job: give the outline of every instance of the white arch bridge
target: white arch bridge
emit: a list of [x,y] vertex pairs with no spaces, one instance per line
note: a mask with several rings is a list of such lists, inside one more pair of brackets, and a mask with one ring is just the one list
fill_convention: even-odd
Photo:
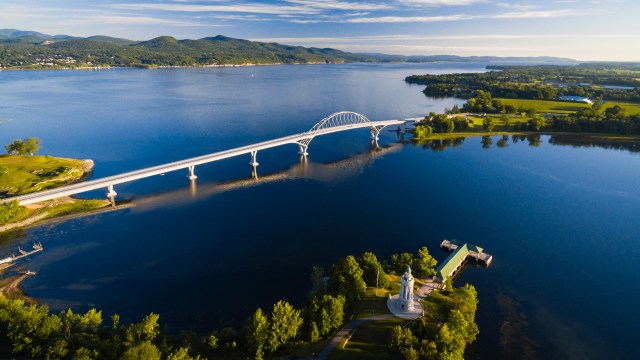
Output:
[[360,128],[369,128],[372,140],[378,140],[379,133],[384,127],[392,125],[400,125],[403,132],[405,123],[416,119],[371,121],[364,116],[354,112],[344,111],[331,114],[323,119],[306,132],[266,141],[232,149],[138,170],[49,190],[11,198],[5,201],[16,200],[22,205],[35,203],[103,188],[107,190],[106,195],[112,202],[117,194],[114,189],[116,185],[177,170],[188,169],[188,178],[192,180],[196,179],[195,166],[245,154],[250,154],[251,160],[249,164],[254,167],[258,166],[257,157],[258,151],[287,144],[298,144],[301,156],[308,156],[307,150],[310,143],[315,137],[336,132]]

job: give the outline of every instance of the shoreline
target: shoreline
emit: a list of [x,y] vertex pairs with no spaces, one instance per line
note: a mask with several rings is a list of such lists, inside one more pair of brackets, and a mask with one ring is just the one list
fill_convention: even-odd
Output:
[[244,67],[267,66],[294,65],[338,65],[352,63],[358,63],[356,62],[343,61],[345,62],[311,62],[299,63],[301,62],[289,63],[278,62],[272,63],[253,63],[231,64],[212,64],[190,65],[159,65],[137,66],[97,66],[75,67],[54,67],[56,66],[35,68],[31,67],[21,67],[1,68],[0,71],[29,71],[33,70],[37,71],[66,70],[76,70],[93,71],[119,69],[138,69],[145,70],[168,69],[174,68],[177,69],[204,68],[223,68]]

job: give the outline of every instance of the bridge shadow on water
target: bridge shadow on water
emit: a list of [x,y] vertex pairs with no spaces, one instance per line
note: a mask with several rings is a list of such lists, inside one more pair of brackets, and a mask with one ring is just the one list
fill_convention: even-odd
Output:
[[258,167],[249,167],[250,178],[237,179],[220,183],[210,182],[199,183],[198,179],[190,180],[189,187],[134,198],[130,201],[134,206],[132,211],[146,211],[161,207],[174,207],[200,200],[206,199],[226,192],[250,188],[277,182],[301,180],[312,180],[330,184],[340,183],[356,176],[378,159],[388,154],[400,151],[403,146],[402,142],[392,143],[381,147],[376,141],[372,141],[371,145],[365,152],[336,161],[328,163],[319,163],[311,161],[301,155],[299,161],[286,170],[268,174],[260,175]]

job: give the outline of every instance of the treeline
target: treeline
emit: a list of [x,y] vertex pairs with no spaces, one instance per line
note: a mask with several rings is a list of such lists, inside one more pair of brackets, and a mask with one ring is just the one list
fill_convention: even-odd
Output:
[[[564,114],[556,114],[549,117],[540,116],[535,109],[516,108],[510,105],[505,105],[500,101],[492,98],[492,93],[479,89],[462,107],[462,112],[480,112],[494,114],[505,114],[524,113],[531,119],[526,123],[515,124],[512,130],[521,131],[548,131],[600,133],[634,135],[640,135],[640,114],[631,115],[623,108],[617,105],[606,109],[601,102],[597,101],[588,108],[580,109],[574,113]],[[486,131],[491,132],[495,126],[491,117],[486,117],[484,125]],[[503,121],[505,127],[509,127],[509,116],[504,116]],[[451,112],[455,113],[459,110],[455,107]],[[434,126],[436,132],[438,127]]]
[[284,301],[279,301],[267,312],[257,309],[240,330],[228,327],[205,336],[198,336],[185,330],[175,337],[160,328],[158,315],[152,313],[139,322],[127,325],[121,324],[119,315],[115,314],[105,323],[101,310],[92,309],[83,314],[77,314],[70,310],[51,315],[47,306],[27,305],[22,300],[10,300],[0,295],[0,357],[15,356],[36,359],[157,359],[182,360],[206,358],[243,358],[262,359],[288,353],[295,349],[328,337],[341,327],[359,301],[364,297],[367,287],[389,287],[387,272],[403,273],[407,265],[412,265],[414,276],[423,277],[434,274],[436,262],[424,246],[417,254],[405,253],[393,255],[390,262],[380,262],[374,253],[366,252],[358,257],[346,256],[330,267],[327,279],[324,268],[315,266],[312,270],[311,279],[314,285],[314,293],[308,305],[299,309]]
[[[473,73],[430,75],[414,75],[406,77],[405,81],[409,83],[426,85],[424,93],[431,96],[447,96],[470,97],[476,90],[483,90],[491,93],[497,97],[520,99],[532,99],[547,100],[556,99],[561,96],[581,96],[593,99],[603,99],[636,102],[640,101],[640,84],[638,80],[640,71],[633,66],[615,65],[607,67],[583,64],[576,66],[518,66],[486,67],[501,70],[482,73]],[[633,87],[635,89],[627,89],[605,88],[606,85],[615,86]]]
[[30,42],[0,41],[0,66],[6,68],[16,67],[21,68],[43,68],[95,66],[131,67],[216,65],[291,63],[337,63],[359,61],[372,61],[369,56],[347,53],[339,50],[326,48],[308,48],[297,46],[290,46],[273,43],[264,43],[219,36],[194,40],[179,40],[168,36],[164,36],[141,42],[128,42],[123,39],[114,39],[106,37],[95,37],[83,39],[74,38],[50,43],[41,39]]

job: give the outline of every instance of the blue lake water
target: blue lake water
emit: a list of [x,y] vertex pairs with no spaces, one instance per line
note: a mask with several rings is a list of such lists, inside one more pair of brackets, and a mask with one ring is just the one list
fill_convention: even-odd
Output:
[[[394,132],[384,131],[377,146],[370,141],[367,129],[316,137],[311,144],[307,161],[300,158],[294,145],[258,152],[258,180],[252,180],[248,155],[197,167],[196,187],[190,186],[185,170],[118,186],[119,199],[133,199],[133,208],[27,229],[22,237],[0,248],[0,255],[13,253],[18,245],[41,241],[46,250],[28,259],[27,266],[39,274],[24,281],[24,290],[56,310],[71,306],[81,311],[94,306],[134,321],[152,311],[160,313],[163,324],[205,332],[228,325],[238,325],[259,306],[265,308],[281,298],[298,305],[305,303],[311,265],[329,265],[345,255],[374,251],[381,258],[426,246],[439,261],[448,255],[437,247],[443,238],[455,238],[482,246],[495,257],[490,268],[468,266],[454,284],[473,283],[479,294],[479,336],[473,348],[476,359],[513,358],[556,358],[569,359],[634,358],[639,291],[635,277],[639,265],[640,155],[629,151],[552,145],[543,135],[538,146],[509,138],[506,147],[497,147],[499,136],[487,150],[478,137],[441,150],[402,143]],[[0,143],[7,144],[13,139],[36,136],[43,140],[43,154],[95,160],[95,178],[305,131],[329,113],[342,110],[358,111],[373,120],[414,117],[463,103],[459,100],[426,98],[419,87],[402,82],[410,74],[483,71],[485,63],[441,64],[363,64],[201,69],[0,72],[0,119],[12,119],[0,125]],[[82,195],[102,198],[103,190]]]

